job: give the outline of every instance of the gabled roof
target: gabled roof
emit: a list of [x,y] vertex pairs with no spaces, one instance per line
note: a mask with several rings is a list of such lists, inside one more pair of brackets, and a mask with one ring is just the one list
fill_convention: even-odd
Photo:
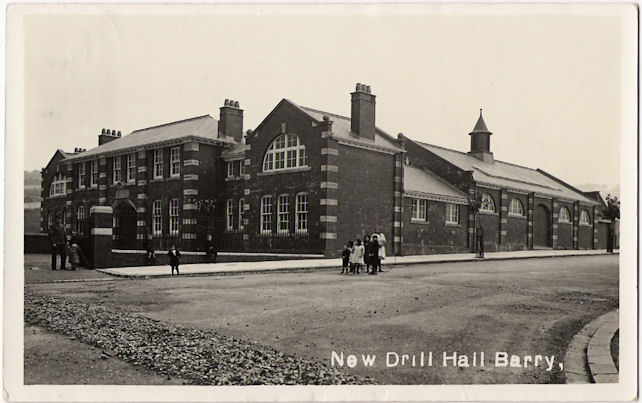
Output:
[[558,198],[570,200],[577,200],[584,203],[593,205],[598,203],[581,193],[548,174],[543,173],[542,171],[521,166],[496,160],[492,162],[485,162],[467,153],[462,152],[420,142],[414,142],[464,171],[472,171],[474,180],[479,183],[494,186],[512,189],[525,192],[532,192]]
[[65,159],[71,156],[76,155],[76,153],[71,152],[67,152],[61,149],[57,149],[52,156],[49,161],[44,168],[48,168],[56,158],[59,154],[61,156],[57,159],[60,160]]
[[467,204],[467,195],[463,192],[445,181],[426,169],[407,165],[405,165],[403,171],[404,193],[410,196],[423,196],[430,198],[454,203]]
[[218,136],[218,121],[209,115],[204,115],[183,120],[163,124],[147,128],[136,130],[129,134],[68,158],[70,160],[81,159],[98,156],[108,153],[114,153],[125,152],[146,147],[151,147],[158,144],[167,142],[192,139],[204,141],[228,143],[231,145],[236,144],[232,138]]
[[307,107],[300,106],[288,99],[283,99],[306,114],[314,120],[319,123],[323,122],[323,116],[327,115],[333,123],[332,128],[332,134],[336,138],[365,143],[373,143],[374,145],[386,148],[396,152],[400,152],[404,150],[397,145],[395,138],[378,127],[375,127],[375,139],[374,141],[358,136],[351,132],[351,118],[332,113],[319,110]]

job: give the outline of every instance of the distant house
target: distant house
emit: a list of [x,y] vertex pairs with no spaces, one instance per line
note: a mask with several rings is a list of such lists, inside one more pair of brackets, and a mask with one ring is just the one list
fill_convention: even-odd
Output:
[[[471,134],[471,151],[461,152],[416,141],[401,134],[394,137],[375,125],[375,96],[367,85],[358,84],[350,95],[351,113],[349,117],[301,106],[288,99],[281,100],[254,130],[243,133],[243,112],[238,102],[227,100],[220,109],[219,121],[207,115],[138,130],[122,137],[118,131],[102,129],[97,148],[66,153],[58,149],[43,172],[42,193],[43,231],[57,214],[83,237],[91,236],[89,216],[91,206],[109,206],[112,216],[111,232],[114,249],[141,249],[149,238],[158,249],[178,242],[183,250],[202,251],[207,236],[212,234],[221,250],[253,252],[317,253],[338,257],[344,243],[375,231],[385,233],[389,254],[449,253],[471,251],[475,226],[482,226],[488,250],[518,250],[538,248],[597,248],[596,210],[600,203],[545,172],[495,160],[490,148],[490,133],[481,115]],[[483,198],[483,209],[475,216],[468,208],[471,197]]]

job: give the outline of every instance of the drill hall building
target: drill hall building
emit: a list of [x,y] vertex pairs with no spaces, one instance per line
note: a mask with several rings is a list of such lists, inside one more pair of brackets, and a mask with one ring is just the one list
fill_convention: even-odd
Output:
[[[599,210],[603,204],[595,192],[585,193],[546,172],[495,160],[490,147],[491,134],[480,114],[470,135],[470,151],[462,152],[420,142],[400,134],[394,137],[375,125],[376,98],[368,85],[358,84],[350,95],[351,115],[347,117],[302,106],[283,98],[254,130],[243,131],[243,112],[238,101],[225,100],[217,121],[210,114],[138,130],[123,136],[120,131],[103,129],[98,137],[98,146],[91,149],[57,150],[42,172],[41,232],[46,232],[58,216],[69,232],[73,231],[95,267],[144,265],[143,249],[150,241],[156,250],[166,250],[175,243],[184,252],[185,262],[203,260],[206,240],[211,234],[219,251],[324,255],[338,258],[345,242],[376,232],[385,234],[387,255],[402,255],[470,252],[474,247],[476,226],[483,229],[485,251],[536,249],[598,249]],[[472,199],[482,200],[478,213],[469,206]]]

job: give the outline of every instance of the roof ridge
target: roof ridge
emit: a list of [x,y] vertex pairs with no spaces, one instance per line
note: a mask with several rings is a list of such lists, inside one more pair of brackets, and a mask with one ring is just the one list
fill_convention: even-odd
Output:
[[[476,158],[466,152],[464,152],[444,147],[419,141],[416,142],[420,143],[420,144],[445,150],[454,152],[471,157],[472,158]],[[499,163],[517,167],[527,169],[531,171],[535,171],[536,172],[538,168],[533,168],[508,162],[501,160],[494,159],[494,163]],[[482,162],[484,161],[479,160]]]
[[315,112],[317,113],[326,114],[335,117],[347,120],[351,120],[351,118],[334,113],[324,111],[317,109],[304,106],[300,106],[300,107],[309,111]]
[[190,118],[180,120],[166,123],[154,126],[152,126],[132,131],[132,135],[134,133],[152,129],[163,127],[171,125],[185,122],[203,118],[208,117],[212,118],[210,114],[207,114],[203,115]]

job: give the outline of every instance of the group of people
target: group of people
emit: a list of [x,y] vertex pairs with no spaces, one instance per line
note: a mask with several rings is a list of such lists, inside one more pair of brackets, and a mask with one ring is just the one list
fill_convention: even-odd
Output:
[[342,269],[341,274],[360,274],[362,268],[365,268],[365,272],[371,275],[377,275],[378,272],[381,272],[381,260],[386,258],[386,253],[385,249],[386,239],[383,233],[374,233],[372,236],[364,235],[363,243],[359,237],[354,241],[350,240],[344,245],[344,249],[342,253]]
[[[75,271],[78,266],[83,262],[87,264],[87,260],[82,250],[79,246],[74,232],[68,234],[61,222],[60,218],[56,218],[55,222],[48,230],[48,236],[52,246],[51,253],[51,266],[52,270],[69,270]],[[60,258],[60,268],[57,269],[57,265],[58,255]],[[71,267],[70,269],[67,268],[67,258]]]

